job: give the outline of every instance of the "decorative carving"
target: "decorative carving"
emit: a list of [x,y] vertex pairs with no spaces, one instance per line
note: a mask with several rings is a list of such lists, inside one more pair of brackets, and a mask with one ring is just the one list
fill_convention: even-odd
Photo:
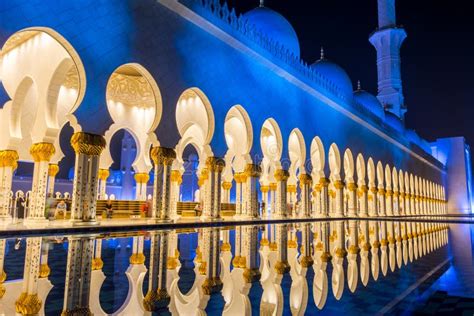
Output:
[[222,172],[225,166],[225,162],[223,159],[216,157],[208,157],[206,161],[206,165],[208,169],[214,172]]
[[244,172],[247,177],[253,177],[257,178],[260,177],[262,171],[260,166],[256,164],[247,164],[247,165]]
[[130,264],[137,265],[146,263],[145,262],[145,255],[142,253],[135,253],[131,255],[129,259]]
[[51,177],[55,177],[59,171],[59,166],[56,164],[49,164],[48,171],[48,175]]
[[131,105],[144,108],[150,108],[154,107],[156,103],[154,94],[151,86],[145,77],[138,75],[128,75],[114,72],[109,80],[107,87],[107,100],[112,100],[115,102],[119,102],[126,105]]
[[99,169],[98,174],[98,178],[103,181],[106,181],[107,179],[110,175],[109,169]]
[[136,173],[134,176],[136,183],[148,183],[150,177],[148,173]]
[[77,154],[81,153],[86,155],[93,156],[99,156],[105,147],[106,143],[105,139],[101,135],[97,135],[83,132],[78,132],[73,134],[70,141],[71,145]]

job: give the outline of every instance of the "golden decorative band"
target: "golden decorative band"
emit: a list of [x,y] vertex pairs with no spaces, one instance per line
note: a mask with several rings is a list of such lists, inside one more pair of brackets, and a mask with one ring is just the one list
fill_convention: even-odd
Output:
[[49,164],[48,173],[49,176],[51,177],[55,177],[59,171],[59,167],[58,164]]
[[247,165],[244,172],[247,177],[253,177],[257,178],[260,177],[262,171],[260,166],[256,164],[247,164]]
[[275,183],[271,183],[270,182],[269,187],[271,191],[275,191],[277,188],[277,184]]
[[291,270],[291,267],[287,261],[277,261],[274,268],[277,273],[281,275],[287,273]]
[[208,157],[206,161],[206,165],[209,170],[215,172],[222,172],[225,166],[225,161],[222,159],[218,157]]
[[49,161],[53,155],[54,155],[55,151],[54,145],[50,143],[46,143],[42,142],[43,143],[39,143],[33,144],[30,148],[30,154],[35,162],[45,161]]
[[99,156],[102,152],[106,145],[105,139],[100,135],[93,134],[82,132],[78,132],[73,134],[70,141],[71,145],[76,153],[77,154],[81,153],[82,154],[93,156]]
[[39,276],[41,278],[47,278],[50,274],[51,270],[47,263],[44,263],[40,265]]
[[286,170],[282,169],[278,169],[277,171],[276,169],[274,176],[277,181],[287,181],[289,177],[289,172]]
[[296,185],[287,185],[287,192],[290,193],[296,193],[297,191]]
[[174,150],[175,149],[163,147],[153,147],[151,151],[151,155],[153,162],[154,160],[155,165],[171,165],[176,157],[176,154]]
[[180,171],[178,170],[172,170],[171,173],[171,182],[177,182],[179,186],[182,182],[182,176]]
[[149,181],[150,177],[148,173],[136,173],[134,176],[136,183],[147,183]]
[[129,259],[130,264],[134,264],[136,265],[140,264],[144,264],[145,260],[145,255],[142,253],[135,253],[131,255]]
[[344,187],[344,182],[340,180],[335,180],[334,183],[333,182],[335,188],[338,189],[343,189]]
[[11,167],[14,169],[18,168],[17,167],[19,157],[17,152],[14,150],[4,150],[0,151],[0,167]]
[[101,258],[93,258],[92,263],[92,270],[100,270],[102,269],[104,264]]
[[110,174],[109,169],[99,169],[98,174],[98,178],[103,181],[106,181]]
[[351,182],[347,184],[347,187],[349,191],[353,192],[357,190],[357,186],[356,183],[352,182]]
[[324,177],[321,177],[319,180],[319,184],[323,187],[324,187],[328,186],[330,182],[328,178]]

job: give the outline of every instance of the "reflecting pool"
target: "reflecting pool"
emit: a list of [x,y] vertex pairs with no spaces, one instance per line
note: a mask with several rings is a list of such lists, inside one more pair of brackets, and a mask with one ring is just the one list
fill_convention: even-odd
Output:
[[413,314],[418,312],[455,314],[474,310],[473,226],[469,224],[457,224],[442,222],[348,220],[241,226],[183,229],[59,236],[35,236],[22,238],[0,239],[0,266],[2,270],[0,281],[0,314],[47,315],[144,315],[149,314],[196,315],[312,315],[317,313],[330,314]]

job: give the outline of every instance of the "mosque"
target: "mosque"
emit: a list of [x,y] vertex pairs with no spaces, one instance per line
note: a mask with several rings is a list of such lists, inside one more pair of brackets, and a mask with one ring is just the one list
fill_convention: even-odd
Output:
[[404,125],[404,115],[408,111],[402,90],[400,49],[407,34],[396,22],[395,0],[378,0],[378,26],[368,39],[377,52],[378,90],[376,95],[365,90],[322,51],[319,61],[301,60],[298,36],[289,21],[262,2],[254,9],[241,15],[220,0],[182,0],[82,1],[80,5],[73,1],[36,0],[26,1],[13,0],[2,4],[0,26],[0,217],[7,222],[17,213],[15,200],[24,194],[28,204],[24,220],[30,223],[43,222],[47,194],[71,201],[70,220],[76,223],[96,221],[103,201],[110,198],[128,216],[125,204],[152,199],[152,217],[163,221],[191,215],[211,219],[229,216],[248,218],[394,216],[453,213],[471,213],[471,172],[470,150],[463,137],[445,138],[429,143]]

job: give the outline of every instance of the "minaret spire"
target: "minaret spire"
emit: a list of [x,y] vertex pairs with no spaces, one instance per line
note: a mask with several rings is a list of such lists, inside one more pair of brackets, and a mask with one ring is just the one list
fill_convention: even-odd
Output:
[[359,79],[357,82],[357,91],[363,90],[361,88],[361,83]]
[[324,59],[324,49],[321,45],[320,56],[320,60]]
[[264,7],[264,0],[260,0],[259,8],[260,7]]
[[377,97],[385,108],[389,111],[393,113],[402,120],[404,120],[404,115],[407,110],[404,101],[402,86],[400,63],[400,49],[402,44],[406,37],[406,33],[404,29],[396,25],[395,0],[378,0],[378,29],[370,36],[369,40],[377,51],[378,85],[378,93]]

